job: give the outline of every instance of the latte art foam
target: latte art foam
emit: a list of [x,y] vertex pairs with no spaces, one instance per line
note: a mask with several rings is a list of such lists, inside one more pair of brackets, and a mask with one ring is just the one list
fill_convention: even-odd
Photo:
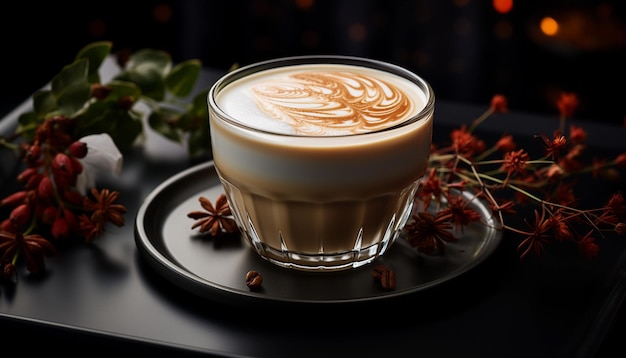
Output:
[[262,72],[246,78],[244,83],[227,86],[220,94],[218,102],[225,112],[250,126],[268,131],[289,134],[324,136],[354,134],[376,131],[396,125],[416,115],[424,106],[423,92],[415,90],[415,86],[403,78],[372,69],[338,65],[313,66],[315,67],[297,66]]
[[361,133],[383,129],[403,120],[412,113],[415,105],[405,93],[391,84],[368,75],[349,72],[301,72],[282,78],[278,78],[251,88],[260,109],[269,116],[290,124],[298,134],[326,135],[339,132]]

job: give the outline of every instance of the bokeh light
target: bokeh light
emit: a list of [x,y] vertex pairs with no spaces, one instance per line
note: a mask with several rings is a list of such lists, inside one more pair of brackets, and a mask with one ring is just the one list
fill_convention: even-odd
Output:
[[166,23],[170,21],[172,17],[172,9],[170,5],[166,4],[159,4],[154,7],[153,12],[153,17],[157,22],[162,23]]
[[512,10],[513,6],[513,0],[492,0],[493,7],[496,12],[503,14],[509,13]]
[[540,24],[540,28],[542,33],[548,36],[553,36],[557,34],[559,29],[559,25],[557,21],[553,18],[548,16],[541,19]]

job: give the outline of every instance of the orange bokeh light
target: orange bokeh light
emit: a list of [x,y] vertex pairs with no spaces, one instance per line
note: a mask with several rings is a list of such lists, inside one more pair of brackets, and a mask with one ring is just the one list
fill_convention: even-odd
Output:
[[492,0],[493,7],[497,13],[505,14],[511,11],[513,6],[513,0]]
[[540,24],[540,28],[542,32],[546,35],[551,36],[555,35],[558,31],[559,29],[559,25],[557,21],[553,18],[551,17],[545,17],[541,19]]

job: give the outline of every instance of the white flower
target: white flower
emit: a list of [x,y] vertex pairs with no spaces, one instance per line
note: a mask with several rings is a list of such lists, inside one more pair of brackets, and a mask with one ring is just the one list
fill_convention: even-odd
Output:
[[81,194],[85,195],[87,190],[95,186],[96,176],[99,174],[108,174],[119,175],[121,171],[123,163],[123,156],[108,133],[101,133],[103,134],[88,135],[79,140],[87,144],[87,155],[83,158],[79,160],[83,166],[83,172],[77,177],[76,188]]

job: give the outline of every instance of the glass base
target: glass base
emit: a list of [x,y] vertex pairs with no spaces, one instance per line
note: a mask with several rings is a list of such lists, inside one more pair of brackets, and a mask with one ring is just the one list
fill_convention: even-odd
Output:
[[261,257],[279,266],[305,271],[340,271],[359,267],[369,263],[386,252],[390,244],[395,241],[411,214],[414,203],[413,198],[420,182],[413,182],[406,188],[398,192],[385,192],[380,195],[364,198],[345,199],[338,201],[319,202],[311,199],[288,200],[272,198],[250,192],[243,192],[226,180],[222,179],[232,213],[242,235]]
[[357,268],[370,263],[380,256],[383,255],[400,234],[400,230],[392,230],[395,220],[392,220],[389,227],[386,232],[384,238],[376,244],[364,248],[360,247],[358,238],[356,244],[353,250],[345,252],[322,253],[305,253],[294,251],[290,251],[281,238],[282,249],[276,249],[265,244],[258,239],[253,230],[250,232],[244,232],[244,236],[259,255],[264,259],[276,265],[286,268],[304,271],[325,272],[340,271]]

